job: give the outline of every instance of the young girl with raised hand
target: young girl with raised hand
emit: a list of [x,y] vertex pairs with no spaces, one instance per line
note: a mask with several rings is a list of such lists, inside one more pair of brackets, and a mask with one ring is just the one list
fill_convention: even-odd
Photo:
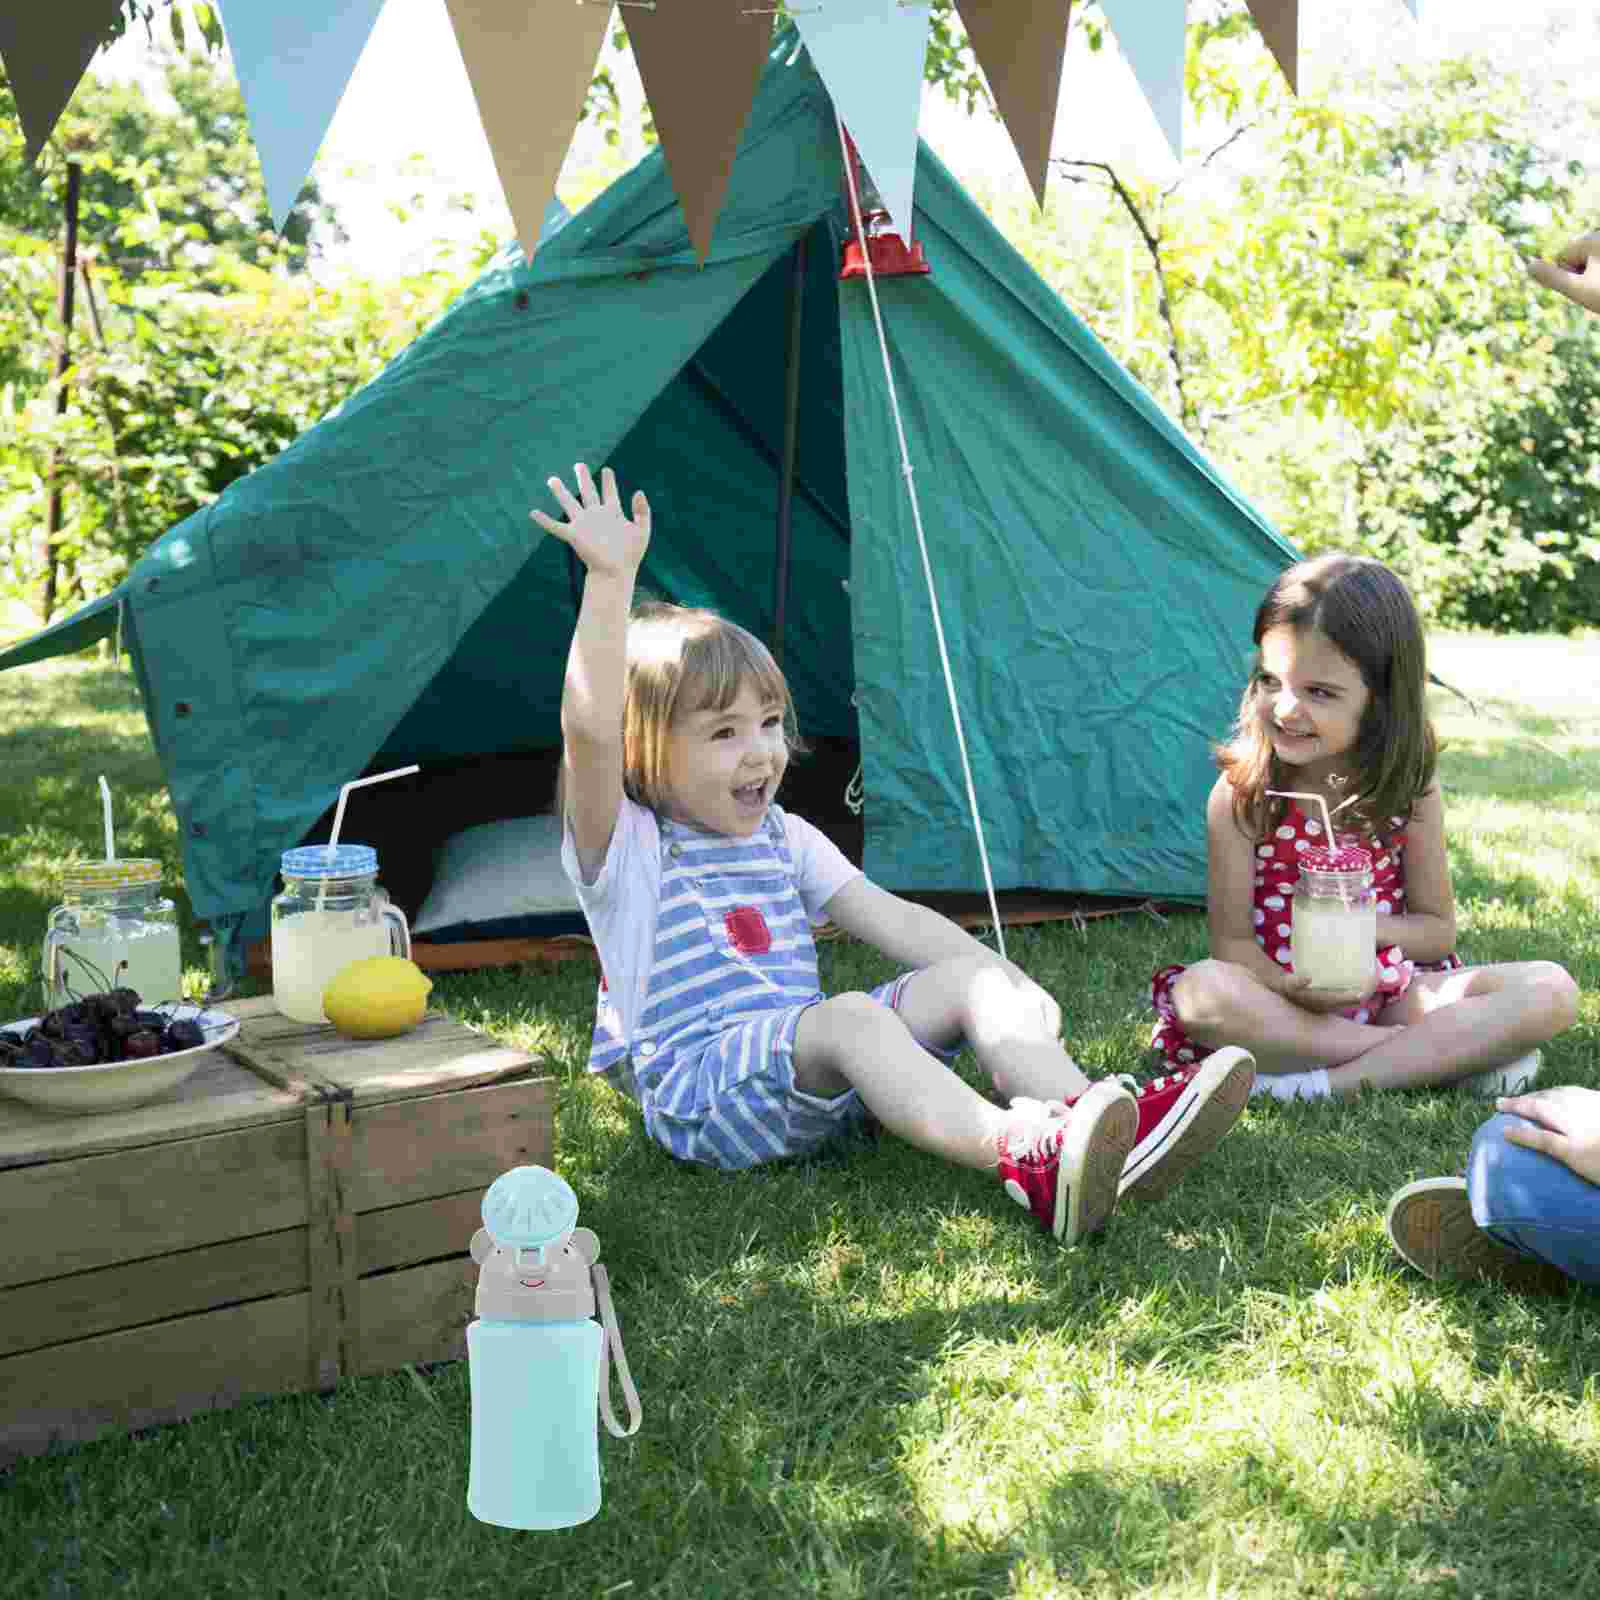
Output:
[[[1466,968],[1455,954],[1456,926],[1433,730],[1425,709],[1425,648],[1420,620],[1404,583],[1374,559],[1331,554],[1290,567],[1274,582],[1255,615],[1257,656],[1231,740],[1216,753],[1221,773],[1207,801],[1209,960],[1161,969],[1153,978],[1154,1046],[1178,1067],[1225,1038],[1256,1056],[1256,1090],[1283,1098],[1355,1095],[1362,1087],[1417,1087],[1462,1081],[1482,1095],[1512,1093],[1534,1080],[1540,1045],[1576,1020],[1577,986],[1562,967],[1544,960]],[[1349,992],[1318,991],[1294,971],[1290,943],[1299,860],[1307,852],[1355,845],[1369,854],[1378,912],[1370,981]],[[1321,798],[1339,837],[1330,842],[1317,800],[1283,799],[1270,791],[1294,791]]]
[[[533,511],[532,519],[575,551],[587,573],[562,696],[564,857],[600,955],[603,973],[589,1066],[639,1102],[647,1131],[675,1157],[732,1170],[808,1151],[871,1114],[888,1130],[959,1165],[997,1172],[1007,1193],[1067,1244],[1105,1225],[1121,1193],[1160,1194],[1227,1131],[1247,1099],[1253,1071],[1245,1051],[1222,1050],[1180,1088],[1135,1094],[1113,1079],[1090,1083],[1059,1042],[1060,1011],[1049,994],[946,918],[872,884],[816,829],[773,803],[795,743],[792,703],[782,672],[757,638],[710,612],[656,604],[633,611],[635,579],[650,537],[650,506],[636,493],[626,516],[609,468],[598,486],[579,464],[574,495],[557,477],[549,483],[568,520]],[[868,993],[821,994],[811,924],[829,920],[912,970]],[[947,1065],[964,1040],[1007,1104],[991,1104]]]

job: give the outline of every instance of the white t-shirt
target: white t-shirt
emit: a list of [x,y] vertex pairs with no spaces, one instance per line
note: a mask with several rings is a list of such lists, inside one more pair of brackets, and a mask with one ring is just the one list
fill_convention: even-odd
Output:
[[[563,829],[561,858],[595,941],[623,1038],[631,1039],[642,1011],[654,956],[661,881],[660,832],[654,812],[624,796],[606,855],[593,883],[583,881],[569,821]],[[827,921],[825,906],[842,887],[861,873],[827,837],[806,820],[773,806],[772,813],[782,825],[795,872],[795,886],[810,924],[817,926]]]

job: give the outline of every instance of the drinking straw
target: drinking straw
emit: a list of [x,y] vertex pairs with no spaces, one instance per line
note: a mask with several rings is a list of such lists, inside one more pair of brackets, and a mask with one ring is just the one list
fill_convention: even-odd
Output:
[[116,860],[114,841],[111,795],[107,779],[104,775],[100,775],[98,781],[102,799],[105,852],[105,858],[108,863]]
[[1330,851],[1335,848],[1335,840],[1329,810],[1324,797],[1320,794],[1303,793],[1299,792],[1266,790],[1266,794],[1279,797],[1313,800],[1321,807]]
[[[350,791],[356,788],[411,774],[420,770],[419,765],[413,764],[408,766],[349,782],[342,786],[337,804],[329,841],[326,848],[325,860],[331,864],[340,834],[344,812]],[[321,909],[325,900],[327,880],[325,875],[320,883],[317,907]]]

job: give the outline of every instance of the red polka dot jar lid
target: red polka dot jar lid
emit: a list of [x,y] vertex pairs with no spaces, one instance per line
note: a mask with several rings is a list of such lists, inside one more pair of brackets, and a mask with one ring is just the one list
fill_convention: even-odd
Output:
[[1299,860],[1304,869],[1315,872],[1368,873],[1372,871],[1373,858],[1368,850],[1352,845],[1344,845],[1337,848],[1310,848],[1300,853]]

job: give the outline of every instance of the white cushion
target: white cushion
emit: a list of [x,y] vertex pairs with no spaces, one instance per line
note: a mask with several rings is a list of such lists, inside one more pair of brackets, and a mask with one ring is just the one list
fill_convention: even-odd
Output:
[[560,819],[551,813],[478,825],[452,835],[441,848],[432,886],[412,928],[417,933],[520,916],[580,913],[578,898],[562,867]]

